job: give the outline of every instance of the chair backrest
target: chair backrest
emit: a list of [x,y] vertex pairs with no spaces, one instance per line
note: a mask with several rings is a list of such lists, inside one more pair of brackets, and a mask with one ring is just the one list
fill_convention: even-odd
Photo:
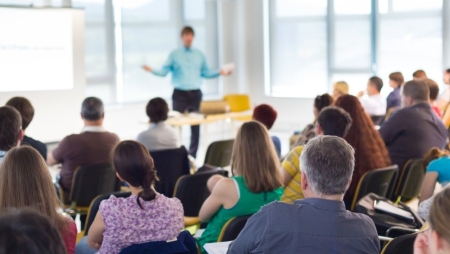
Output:
[[407,202],[412,199],[417,197],[420,193],[422,185],[423,180],[425,175],[425,170],[423,164],[423,159],[412,159],[407,162],[401,172],[399,178],[396,188],[395,193],[395,199],[401,197],[401,201]]
[[230,108],[230,112],[241,112],[246,111],[251,109],[251,105],[250,98],[247,94],[228,94],[224,96],[224,99],[228,104]]
[[120,190],[120,182],[116,176],[116,174],[111,165],[112,164],[95,164],[97,165],[81,166],[75,170],[73,178],[72,185],[70,193],[69,198],[72,203],[75,202],[77,207],[88,207],[91,203],[93,199],[99,195],[107,193],[115,192]]
[[87,236],[88,234],[89,229],[92,224],[99,209],[100,203],[104,200],[109,199],[111,195],[112,195],[118,198],[126,198],[130,196],[131,196],[131,192],[113,192],[111,193],[103,194],[96,197],[92,202],[89,208],[85,224],[84,231],[84,235]]
[[414,252],[414,243],[417,236],[417,233],[413,233],[415,234],[411,234],[400,236],[395,238],[386,245],[383,249],[381,253],[382,254],[413,254]]
[[384,122],[385,118],[385,115],[379,115],[375,116],[371,116],[371,119],[374,125],[380,125]]
[[234,144],[234,139],[229,140],[217,141],[210,144],[207,150],[205,158],[204,164],[217,167],[225,167],[230,165],[233,146]]
[[235,240],[239,234],[245,226],[247,221],[252,215],[247,215],[245,216],[241,216],[235,217],[229,220],[223,227],[218,239],[218,242],[222,242],[231,241]]
[[197,217],[199,213],[201,207],[204,202],[210,194],[210,193],[207,187],[207,182],[210,177],[214,175],[219,174],[226,176],[228,175],[228,172],[223,170],[212,170],[208,171],[197,173],[193,175],[189,175],[181,176],[178,180],[174,192],[173,196],[179,199],[183,205],[184,211],[184,215],[188,217]]
[[351,210],[354,210],[357,202],[363,197],[370,193],[374,193],[382,197],[389,197],[389,191],[393,189],[391,186],[395,185],[395,179],[398,173],[398,165],[393,165],[388,167],[379,169],[372,170],[365,173],[361,178],[358,184],[352,203]]
[[118,254],[181,254],[197,254],[198,252],[196,242],[192,235],[187,231],[182,231],[178,237],[176,241],[161,241],[151,242],[139,244],[135,244],[125,248]]
[[156,182],[155,188],[158,192],[163,194],[168,197],[172,197],[175,185],[179,177],[186,175],[190,173],[190,169],[187,150],[183,145],[182,147],[175,149],[164,150],[158,151],[154,151],[150,152],[151,155],[154,161],[155,167],[160,181]]

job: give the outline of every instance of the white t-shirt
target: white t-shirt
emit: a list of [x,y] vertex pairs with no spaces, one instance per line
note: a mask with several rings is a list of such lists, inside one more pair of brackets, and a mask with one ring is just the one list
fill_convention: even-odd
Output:
[[365,98],[361,98],[360,100],[362,105],[368,115],[372,116],[380,116],[385,115],[386,111],[387,104],[386,99],[379,94],[377,95],[373,95]]

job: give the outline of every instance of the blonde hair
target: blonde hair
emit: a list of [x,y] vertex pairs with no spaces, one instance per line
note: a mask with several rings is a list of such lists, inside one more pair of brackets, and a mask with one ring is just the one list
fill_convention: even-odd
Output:
[[280,164],[272,139],[271,139],[265,126],[258,122],[254,121],[251,121],[243,124],[240,128],[234,143],[231,161],[231,167],[233,172],[243,177],[248,189],[255,194],[263,191],[272,191],[282,186],[281,177],[279,171]]
[[445,188],[435,196],[430,209],[429,218],[429,222],[432,229],[441,237],[450,244],[450,220],[448,220],[450,213],[450,188]]
[[60,204],[51,177],[50,173],[45,162],[39,153],[31,147],[27,146],[12,148],[6,155],[0,166],[0,211],[9,208],[19,208],[30,207],[47,216],[51,219],[60,232],[64,232],[66,228],[69,219],[58,213],[57,210]]
[[335,83],[334,83],[333,87],[343,95],[348,94],[349,92],[349,85],[344,81],[339,81]]

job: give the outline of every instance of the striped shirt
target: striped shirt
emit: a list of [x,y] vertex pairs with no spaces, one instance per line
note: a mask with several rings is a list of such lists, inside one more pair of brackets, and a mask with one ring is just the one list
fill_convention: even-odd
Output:
[[300,160],[300,156],[303,150],[303,146],[297,146],[288,153],[285,159],[282,163],[282,168],[288,173],[292,176],[292,178],[289,183],[285,186],[284,192],[280,201],[293,204],[295,200],[304,198],[301,185],[301,177]]

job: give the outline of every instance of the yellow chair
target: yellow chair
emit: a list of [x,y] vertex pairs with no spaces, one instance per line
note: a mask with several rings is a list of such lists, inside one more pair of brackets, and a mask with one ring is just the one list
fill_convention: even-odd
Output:
[[[224,96],[224,102],[225,100],[228,104],[230,108],[230,112],[238,113],[241,112],[249,111],[252,109],[249,95],[245,94],[228,94]],[[252,112],[249,113],[251,114],[241,115],[243,116],[234,117],[233,120],[244,121],[248,121],[252,120]]]

